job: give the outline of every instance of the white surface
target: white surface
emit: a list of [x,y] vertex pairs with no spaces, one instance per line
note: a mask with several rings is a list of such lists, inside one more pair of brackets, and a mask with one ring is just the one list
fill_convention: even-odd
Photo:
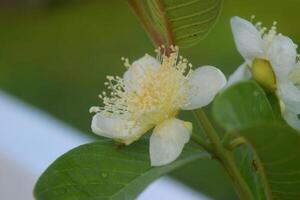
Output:
[[[92,141],[88,137],[45,114],[15,99],[0,91],[0,200],[33,200],[32,192],[34,184],[41,173],[59,156],[69,150],[79,145]],[[204,197],[172,179],[164,177],[153,183],[139,196],[138,200],[166,200],[170,199],[175,200],[204,200],[209,199]]]

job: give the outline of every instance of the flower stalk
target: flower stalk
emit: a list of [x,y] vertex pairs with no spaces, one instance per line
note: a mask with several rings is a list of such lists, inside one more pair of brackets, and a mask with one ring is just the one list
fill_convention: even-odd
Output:
[[147,13],[139,0],[128,0],[128,3],[132,10],[140,21],[143,26],[154,44],[157,46],[160,46],[164,44],[163,38],[161,36],[157,29],[152,22],[151,19]]
[[[219,161],[229,175],[230,178],[240,198],[244,200],[254,200],[253,196],[247,184],[239,171],[237,167],[233,156],[231,152],[224,147],[217,133],[207,117],[204,111],[198,108],[194,113],[199,122],[202,126],[210,143],[210,144],[203,140],[198,136],[194,134],[192,136],[193,141],[198,144],[208,152]],[[156,0],[155,2],[159,9],[162,15],[163,20],[167,33],[165,36],[167,40],[165,40],[163,35],[158,31],[149,15],[143,7],[141,2],[137,0],[128,0],[128,2],[133,11],[140,20],[146,31],[149,35],[156,47],[157,46],[165,45],[167,49],[170,45],[174,45],[173,37],[170,31],[168,22],[165,18],[164,13],[165,15],[164,8],[159,0]],[[169,52],[164,52],[167,54]]]
[[226,149],[223,145],[217,133],[205,113],[202,109],[197,109],[199,110],[194,111],[194,113],[197,119],[202,126],[205,132],[207,137],[210,141],[213,155],[221,164],[225,170],[228,174],[240,198],[240,199],[247,200],[254,200],[252,193],[237,167],[233,156],[231,152]]
[[210,153],[212,152],[212,150],[211,145],[201,138],[198,134],[194,133],[192,135],[192,140],[199,145],[205,150]]
[[246,142],[245,138],[241,137],[238,137],[234,139],[228,144],[227,148],[230,150],[232,150],[242,145],[246,144]]

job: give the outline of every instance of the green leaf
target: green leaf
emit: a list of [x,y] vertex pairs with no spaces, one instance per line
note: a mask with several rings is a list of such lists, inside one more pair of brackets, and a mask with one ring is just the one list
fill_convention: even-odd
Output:
[[187,47],[191,46],[195,44],[206,36],[216,23],[222,8],[222,0],[147,0],[149,8],[153,21],[156,25],[161,33],[164,37],[167,45],[175,44],[181,47]]
[[231,130],[242,129],[253,125],[262,123],[275,121],[276,119],[270,103],[269,102],[264,91],[259,85],[252,81],[246,81],[234,85],[230,87],[220,94],[215,100],[213,106],[213,114],[215,119],[221,126],[227,130]]
[[36,185],[34,192],[36,199],[41,200],[84,200],[127,199],[133,199],[151,182],[161,176],[183,165],[195,160],[208,157],[207,153],[203,153],[191,143],[186,146],[181,156],[174,162],[169,165],[160,167],[151,167],[149,161],[148,142],[142,141],[135,143],[129,147],[117,148],[109,141],[95,142],[97,143],[88,144],[78,147],[65,154],[56,160],[41,176]]
[[287,122],[283,119],[281,111],[279,99],[278,99],[277,95],[271,92],[267,92],[266,94],[269,101],[273,109],[275,117],[276,117],[278,121],[282,121],[281,122],[285,123]]
[[282,125],[268,124],[270,125],[260,125],[241,131],[241,135],[244,136],[256,153],[257,158],[256,159],[258,168],[261,173],[263,182],[265,186],[267,197],[270,200],[300,200],[300,134],[288,126]]
[[251,190],[255,200],[266,200],[266,198],[263,183],[262,185],[261,175],[257,169],[255,157],[253,151],[249,148],[245,146],[242,147],[239,152],[241,159],[240,158],[239,168],[241,173],[248,185]]

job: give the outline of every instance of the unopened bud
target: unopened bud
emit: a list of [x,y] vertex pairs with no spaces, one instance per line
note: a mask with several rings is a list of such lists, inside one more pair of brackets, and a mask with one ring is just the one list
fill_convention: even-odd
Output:
[[255,59],[252,64],[251,69],[252,74],[254,79],[263,87],[268,90],[273,91],[277,90],[276,89],[276,77],[271,65],[271,64],[268,60],[260,59]]

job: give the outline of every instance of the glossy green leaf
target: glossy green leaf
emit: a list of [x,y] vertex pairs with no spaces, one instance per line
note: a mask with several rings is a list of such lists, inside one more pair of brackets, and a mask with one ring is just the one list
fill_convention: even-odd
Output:
[[213,114],[215,119],[221,126],[227,130],[233,130],[242,129],[253,125],[262,123],[267,122],[271,122],[276,120],[274,113],[266,95],[262,88],[261,89],[259,85],[252,81],[247,81],[245,82],[241,82],[230,87],[221,93],[215,100],[213,107]]
[[288,126],[271,124],[269,125],[261,125],[249,128],[240,132],[244,136],[256,153],[257,166],[261,173],[263,182],[264,183],[267,195],[267,199],[272,200],[300,200],[300,134]]
[[112,142],[107,141],[95,142],[97,143],[88,144],[78,147],[65,154],[56,160],[42,175],[38,181],[35,188],[34,193],[37,200],[96,200],[115,199],[130,200],[135,198],[149,183],[168,172],[192,161],[202,158],[207,158],[208,156],[190,143],[185,148],[181,156],[176,161],[169,165],[161,167],[151,167],[149,161],[148,142],[142,141],[136,143],[128,147],[117,148]]
[[280,121],[284,123],[286,123],[282,116],[280,105],[279,99],[278,99],[277,95],[271,92],[267,92],[267,94],[266,94],[269,101],[271,105],[274,112],[274,114],[277,120]]
[[149,9],[151,13],[153,20],[166,40],[181,47],[186,47],[191,46],[195,44],[206,36],[216,23],[222,8],[222,0],[148,0]]
[[266,198],[263,183],[262,185],[261,175],[258,170],[256,164],[256,160],[253,151],[249,148],[245,146],[242,146],[244,147],[239,150],[241,160],[240,158],[239,168],[241,173],[248,185],[255,199],[256,200],[266,200]]

